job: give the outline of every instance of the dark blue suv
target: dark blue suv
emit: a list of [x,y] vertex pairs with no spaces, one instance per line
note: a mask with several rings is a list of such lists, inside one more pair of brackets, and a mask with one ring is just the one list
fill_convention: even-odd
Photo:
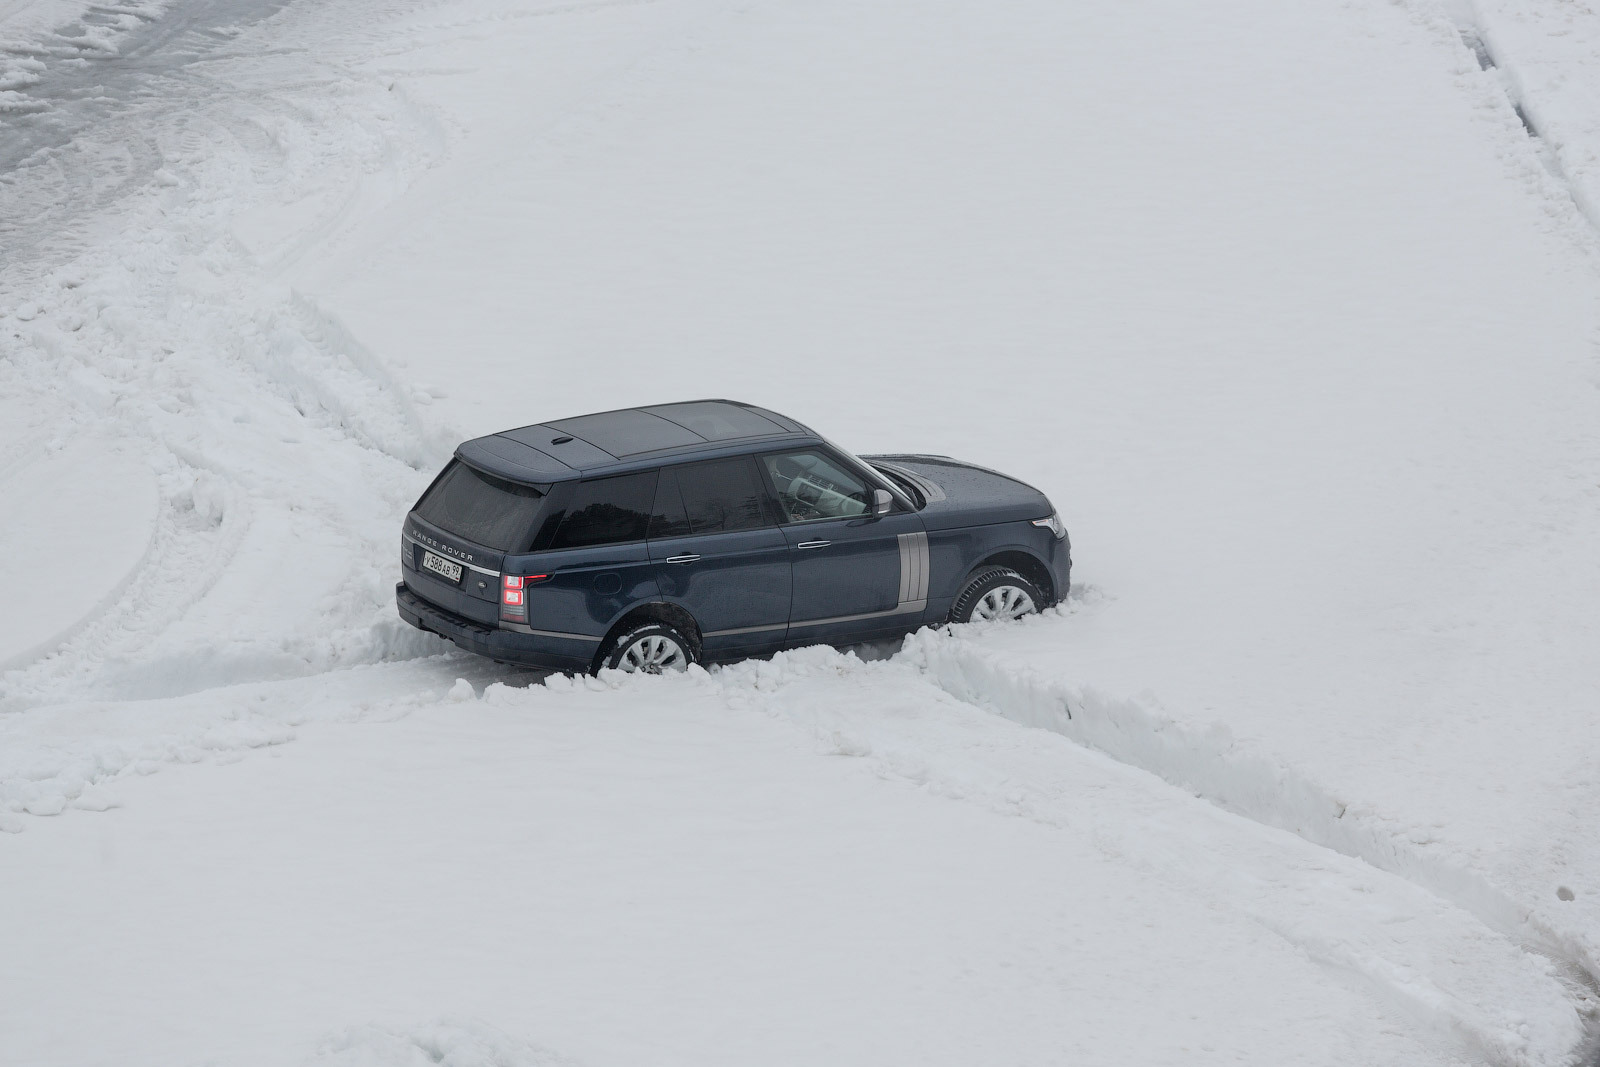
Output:
[[529,426],[465,442],[408,515],[402,538],[402,580],[395,593],[404,620],[496,660],[563,671],[615,669],[656,672],[816,643],[842,644],[896,637],[926,624],[1017,617],[1061,601],[1069,588],[1070,548],[1065,529],[1044,494],[1012,478],[943,456],[900,455],[856,458],[788,417],[727,400],[705,400],[601,413]]

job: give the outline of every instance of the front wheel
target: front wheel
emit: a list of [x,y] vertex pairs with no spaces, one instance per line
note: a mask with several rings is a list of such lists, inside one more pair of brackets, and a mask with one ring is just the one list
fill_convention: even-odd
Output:
[[1040,611],[1046,599],[1036,585],[1014,570],[997,566],[980,571],[971,578],[953,603],[949,620],[954,623],[1014,619]]
[[601,667],[632,673],[659,674],[686,670],[694,658],[690,642],[677,630],[669,625],[653,623],[631,630],[619,636],[601,660]]

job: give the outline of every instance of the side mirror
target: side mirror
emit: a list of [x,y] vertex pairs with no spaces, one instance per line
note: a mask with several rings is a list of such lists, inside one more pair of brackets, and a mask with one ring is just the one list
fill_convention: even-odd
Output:
[[878,488],[873,491],[872,515],[881,517],[888,514],[891,510],[893,497],[886,489]]

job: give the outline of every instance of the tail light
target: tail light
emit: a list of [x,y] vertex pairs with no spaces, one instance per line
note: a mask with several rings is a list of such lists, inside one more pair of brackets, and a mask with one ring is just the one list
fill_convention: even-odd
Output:
[[522,576],[504,575],[502,582],[500,616],[503,622],[526,623],[528,619],[527,600],[527,591],[530,586],[548,580],[549,574]]

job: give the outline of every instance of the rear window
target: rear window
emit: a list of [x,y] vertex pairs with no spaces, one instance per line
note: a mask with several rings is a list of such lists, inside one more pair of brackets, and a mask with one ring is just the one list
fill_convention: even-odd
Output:
[[459,460],[453,460],[413,509],[419,518],[461,538],[498,551],[512,551],[525,547],[545,493],[537,487],[509,482],[478,471]]
[[554,549],[596,546],[644,540],[656,491],[657,470],[642,473],[617,476],[586,481],[576,486],[565,516],[550,547]]

